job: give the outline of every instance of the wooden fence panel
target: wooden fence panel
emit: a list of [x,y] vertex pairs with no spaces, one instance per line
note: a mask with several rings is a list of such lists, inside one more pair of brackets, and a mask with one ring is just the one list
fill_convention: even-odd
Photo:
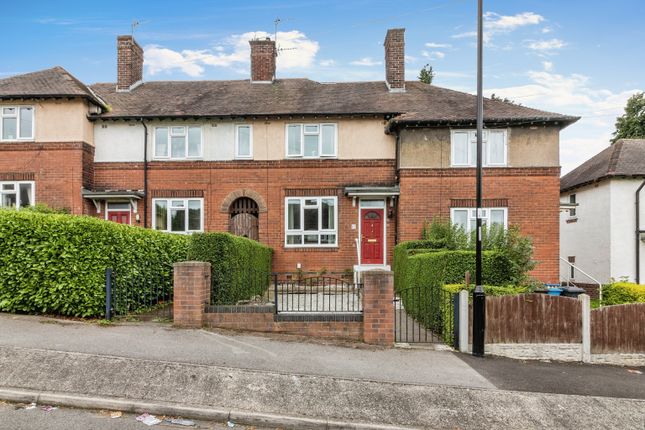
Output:
[[486,297],[486,343],[578,343],[582,342],[581,302],[577,299],[543,294],[523,294],[510,296]]
[[645,303],[634,303],[633,304],[615,305],[591,310],[591,353],[645,353]]

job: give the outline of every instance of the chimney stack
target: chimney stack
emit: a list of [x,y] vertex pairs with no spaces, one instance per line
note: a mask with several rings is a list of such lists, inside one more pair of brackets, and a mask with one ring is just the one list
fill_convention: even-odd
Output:
[[123,35],[117,37],[117,92],[125,92],[129,91],[142,82],[143,74],[143,63],[144,59],[143,50],[139,44],[134,39],[132,35]]
[[385,61],[386,83],[391,92],[405,92],[405,60],[404,55],[405,45],[404,36],[405,28],[388,29],[384,43],[385,51]]
[[277,56],[275,41],[270,40],[268,36],[265,40],[253,40],[249,41],[251,49],[251,83],[270,83],[275,79],[276,63],[276,54]]

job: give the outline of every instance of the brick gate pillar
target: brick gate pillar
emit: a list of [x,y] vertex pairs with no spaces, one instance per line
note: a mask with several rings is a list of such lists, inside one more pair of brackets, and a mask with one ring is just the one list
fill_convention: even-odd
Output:
[[390,346],[394,344],[394,319],[393,300],[394,296],[393,281],[393,272],[387,271],[369,271],[363,273],[363,326],[364,324],[363,332],[364,342],[371,344],[376,344]]
[[191,328],[201,328],[203,324],[205,308],[209,303],[210,298],[211,280],[211,264],[206,262],[189,261],[174,263],[174,288],[173,311],[174,325],[178,327]]

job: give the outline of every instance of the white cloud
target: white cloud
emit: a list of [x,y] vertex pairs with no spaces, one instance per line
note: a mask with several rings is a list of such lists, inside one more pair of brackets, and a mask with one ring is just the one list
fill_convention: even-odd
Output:
[[429,48],[436,49],[440,48],[439,49],[443,48],[444,49],[450,48],[453,46],[450,44],[443,43],[439,43],[427,42],[429,43],[425,43],[425,46]]
[[546,34],[553,32],[553,29],[550,27],[545,27],[541,29],[541,33]]
[[[265,32],[257,31],[230,36],[216,46],[207,49],[175,51],[158,45],[149,45],[144,48],[145,65],[149,74],[153,75],[163,72],[179,71],[193,77],[201,76],[205,70],[204,66],[223,67],[233,68],[237,70],[245,71],[250,61],[250,50],[249,41],[253,39],[264,39],[270,35]],[[302,32],[295,30],[286,32],[277,32],[277,45],[279,52],[277,59],[277,69],[307,68],[313,66],[319,47],[318,42],[310,39]]]
[[350,63],[351,65],[362,66],[368,66],[368,67],[380,65],[383,63],[370,57],[365,57],[358,60],[352,61]]
[[431,60],[434,60],[441,59],[445,58],[445,53],[444,53],[440,51],[423,51],[422,50],[421,55]]
[[[525,12],[512,15],[502,15],[492,12],[486,12],[483,17],[484,25],[484,42],[489,43],[495,34],[508,33],[525,26],[536,25],[544,21],[544,17],[533,12]],[[457,39],[462,38],[477,37],[477,31],[469,31],[453,35],[452,37]]]
[[561,49],[566,46],[566,43],[559,39],[554,38],[554,39],[547,40],[527,41],[526,45],[528,48],[536,51],[547,52],[556,50]]
[[565,173],[573,169],[608,145],[614,125],[616,117],[622,115],[627,99],[636,92],[642,90],[634,89],[617,92],[593,86],[589,77],[579,74],[564,75],[552,72],[554,63],[543,62],[544,70],[527,72],[528,84],[511,87],[488,89],[486,95],[493,93],[499,96],[509,98],[519,103],[547,111],[564,113],[583,117],[577,123],[565,129],[561,135],[561,164]]
[[322,60],[319,62],[320,66],[325,67],[330,67],[336,65],[336,61],[332,59],[325,59],[327,60]]
[[405,55],[404,58],[404,60],[406,64],[410,64],[413,63],[417,61],[417,58],[413,56],[407,55]]

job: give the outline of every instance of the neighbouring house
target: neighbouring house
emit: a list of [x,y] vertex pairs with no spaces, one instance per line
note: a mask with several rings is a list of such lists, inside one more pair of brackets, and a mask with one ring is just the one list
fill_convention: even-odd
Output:
[[[424,222],[435,216],[449,217],[469,230],[473,226],[475,199],[475,143],[476,103],[473,95],[404,79],[404,29],[390,29],[385,38],[385,81],[322,83],[306,79],[275,79],[277,50],[273,39],[251,40],[251,76],[249,80],[215,81],[143,81],[143,50],[131,36],[117,37],[117,82],[86,86],[61,67],[0,79],[0,177],[3,205],[20,207],[38,202],[118,222],[172,232],[227,231],[264,242],[273,248],[275,271],[316,270],[344,271],[391,267],[393,245],[402,240],[419,239]],[[559,131],[578,118],[487,99],[485,103],[484,222],[516,225],[533,238],[538,265],[533,274],[546,283],[558,280],[559,232]]]
[[[631,281],[640,282],[645,276],[645,254],[644,235],[636,230],[645,230],[645,197],[639,201],[639,195],[645,179],[645,139],[620,139],[561,178],[561,197],[564,209],[561,214],[561,234],[560,243],[562,259],[573,264],[561,263],[561,278],[584,284],[593,283],[589,275],[603,284],[625,277]],[[640,215],[640,227],[637,227],[637,211]]]

